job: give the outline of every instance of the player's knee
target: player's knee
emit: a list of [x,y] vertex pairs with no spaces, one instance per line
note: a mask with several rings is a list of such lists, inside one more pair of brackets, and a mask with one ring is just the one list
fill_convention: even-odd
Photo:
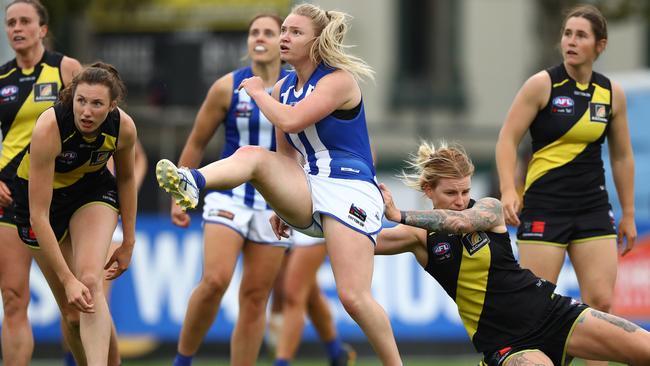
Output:
[[217,275],[204,274],[200,284],[203,292],[210,298],[215,297],[221,297],[225,292],[228,286],[230,281],[227,279]]
[[592,308],[604,312],[609,312],[611,308],[611,297],[607,295],[603,294],[595,294],[583,300]]
[[253,145],[246,145],[248,146],[243,146],[238,149],[235,154],[243,158],[245,158],[248,164],[255,164],[262,161],[266,154],[268,154],[268,150],[262,147]]
[[86,286],[93,296],[99,292],[101,292],[103,284],[101,276],[97,274],[93,273],[82,273],[79,277],[80,282]]
[[27,310],[29,302],[29,294],[22,293],[14,288],[3,288],[1,292],[2,296],[3,304],[4,314],[6,321],[11,321],[15,319],[27,316]]
[[349,315],[354,318],[358,314],[363,311],[364,295],[359,293],[355,291],[344,289],[339,289],[338,293],[341,303]]
[[301,295],[300,297],[296,292],[286,292],[286,290],[283,296],[283,304],[282,302],[283,307],[292,307],[290,308],[297,307],[303,305],[305,301],[301,299]]
[[247,311],[255,313],[259,312],[263,312],[266,308],[267,301],[270,293],[268,290],[263,290],[259,288],[241,288],[240,291],[241,306],[247,310]]

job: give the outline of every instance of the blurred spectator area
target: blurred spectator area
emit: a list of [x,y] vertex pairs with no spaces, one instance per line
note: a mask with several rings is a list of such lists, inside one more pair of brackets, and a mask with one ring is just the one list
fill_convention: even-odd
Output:
[[[342,10],[353,16],[345,43],[353,46],[347,51],[366,60],[375,70],[375,80],[362,83],[367,120],[380,174],[393,176],[399,172],[409,153],[414,152],[421,140],[437,142],[442,139],[463,144],[476,164],[482,191],[494,194],[494,147],[501,124],[517,91],[529,76],[561,61],[558,45],[564,9],[576,4],[578,0],[378,0],[315,0],[321,8]],[[219,76],[246,64],[246,30],[251,17],[260,12],[271,12],[285,16],[296,2],[292,0],[78,0],[50,0],[44,2],[51,14],[49,45],[86,63],[101,59],[118,67],[130,90],[125,108],[134,118],[152,166],[161,157],[177,160],[207,89]],[[592,0],[608,17],[609,40],[606,52],[596,62],[595,69],[607,75],[648,68],[650,2],[629,0]],[[141,194],[140,207],[143,211],[167,212],[169,200],[156,189],[154,175],[149,173]],[[220,130],[206,152],[204,164],[219,157],[222,139]],[[643,115],[630,112],[633,140],[637,134]],[[13,55],[3,38],[0,49],[7,61]],[[648,173],[637,158],[637,176],[646,178]],[[647,96],[638,96],[640,105]]]

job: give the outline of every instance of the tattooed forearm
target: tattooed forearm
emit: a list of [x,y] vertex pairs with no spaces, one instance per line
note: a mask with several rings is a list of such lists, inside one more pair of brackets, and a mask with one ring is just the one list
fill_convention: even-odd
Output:
[[531,360],[526,357],[528,353],[523,353],[521,354],[516,354],[509,358],[507,361],[504,365],[507,366],[546,366],[546,364]]
[[457,227],[453,227],[452,224],[456,222],[456,226],[460,226],[460,221],[464,222],[468,226],[469,222],[465,216],[459,211],[441,210],[438,209],[430,211],[402,211],[402,220],[406,225],[413,226],[436,232],[463,233],[467,231],[460,231]]
[[431,211],[401,211],[402,219],[405,224],[429,230],[430,231],[454,233],[465,233],[488,230],[498,225],[503,222],[503,217],[501,205],[498,200],[491,198],[486,198],[478,201],[475,206],[470,209],[459,211],[435,209]]
[[620,328],[629,333],[633,333],[639,329],[639,326],[625,319],[606,313],[597,310],[591,309],[590,314],[596,318],[604,320]]

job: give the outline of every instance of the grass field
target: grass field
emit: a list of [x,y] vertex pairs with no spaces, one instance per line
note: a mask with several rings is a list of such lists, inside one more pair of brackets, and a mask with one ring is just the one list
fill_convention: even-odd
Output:
[[[479,360],[478,356],[448,357],[441,357],[437,358],[433,357],[408,357],[403,360],[405,365],[414,366],[460,366],[477,365]],[[167,366],[171,365],[171,359],[159,360],[135,361],[125,360],[123,364],[130,366]],[[193,366],[225,366],[229,365],[227,360],[223,359],[200,359],[193,361]],[[325,366],[329,363],[322,359],[315,359],[313,360],[299,360],[293,363],[292,366]],[[376,358],[362,358],[356,361],[356,366],[373,366],[381,364]],[[63,364],[61,360],[39,360],[31,363],[31,365],[38,366],[54,366]],[[272,366],[271,362],[267,360],[261,360],[257,365],[264,366]],[[581,366],[585,364],[581,361],[572,362],[572,366]],[[610,363],[611,366],[620,365],[615,363]]]

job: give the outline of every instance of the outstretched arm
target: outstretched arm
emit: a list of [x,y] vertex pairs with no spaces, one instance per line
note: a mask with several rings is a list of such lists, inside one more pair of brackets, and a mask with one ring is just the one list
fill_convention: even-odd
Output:
[[459,234],[480,231],[490,231],[502,233],[506,231],[501,202],[494,198],[482,198],[471,208],[460,211],[437,209],[429,211],[400,211],[398,219],[401,223],[425,229],[429,231],[444,232]]

